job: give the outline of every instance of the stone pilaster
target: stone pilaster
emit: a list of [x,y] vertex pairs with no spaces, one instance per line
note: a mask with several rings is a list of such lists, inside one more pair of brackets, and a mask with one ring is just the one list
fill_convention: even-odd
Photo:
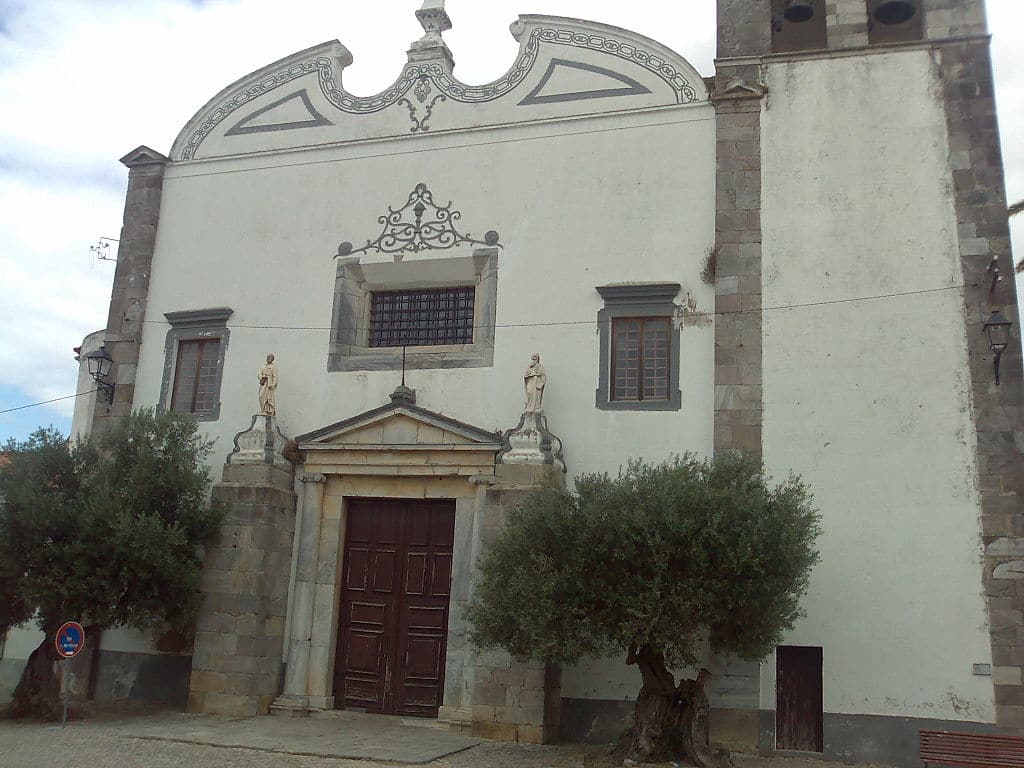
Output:
[[[326,478],[323,474],[308,473],[301,475],[303,490],[301,518],[297,520],[295,535],[297,539],[295,577],[290,608],[286,671],[283,693],[274,703],[275,713],[299,716],[307,714],[313,705],[310,699],[312,678],[310,673],[317,584],[317,568]],[[321,670],[325,680],[327,671]],[[334,612],[326,611],[329,616]]]
[[[993,679],[997,721],[1001,727],[1018,732],[1024,728],[1024,496],[1024,400],[1019,317],[1009,233],[1003,168],[993,92],[993,80],[987,39],[946,43],[938,48],[949,133],[951,170],[963,276],[968,354],[977,441],[977,467],[982,507],[981,528],[985,547],[983,579],[988,602],[993,663]],[[1001,385],[995,384],[993,355],[982,327],[994,308],[1013,321],[1011,342],[1001,359]],[[1004,279],[992,290],[993,257]],[[950,17],[949,24],[956,27],[957,18]]]
[[714,446],[716,452],[738,449],[760,457],[762,449],[761,227],[760,222],[761,195],[760,112],[764,89],[759,83],[759,67],[755,65],[735,65],[719,60],[714,101],[717,124],[716,260],[715,389]]
[[133,408],[135,383],[148,295],[148,289],[160,210],[164,172],[168,159],[161,154],[141,145],[120,160],[129,168],[129,178],[104,344],[115,363],[112,373],[115,383],[114,402],[109,405],[104,397],[97,397],[92,430],[103,431],[115,419],[128,415]]
[[226,516],[216,541],[206,549],[201,586],[203,597],[195,640],[188,708],[193,713],[239,716],[266,714],[280,690],[288,587],[291,565],[295,503],[292,472],[269,464],[229,464],[224,467],[223,481],[214,487],[213,498],[226,508]]

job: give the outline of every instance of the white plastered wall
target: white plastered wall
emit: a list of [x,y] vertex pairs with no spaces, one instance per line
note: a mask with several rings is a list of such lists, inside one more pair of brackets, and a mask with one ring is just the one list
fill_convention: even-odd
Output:
[[[706,322],[682,327],[680,365],[681,411],[617,412],[596,409],[599,339],[595,317],[603,303],[594,286],[629,281],[680,282],[679,305],[691,293],[701,311],[713,307],[713,290],[699,278],[714,232],[714,117],[711,106],[700,105],[452,134],[439,133],[402,140],[171,165],[167,168],[136,394],[138,406],[157,403],[164,363],[165,312],[223,306],[233,308],[218,421],[200,425],[217,443],[211,462],[215,478],[237,432],[247,428],[256,407],[255,375],[267,353],[276,353],[280,372],[277,406],[281,427],[290,437],[342,420],[384,403],[401,379],[399,371],[328,373],[327,367],[337,248],[340,241],[364,242],[380,234],[379,215],[402,204],[417,182],[426,182],[441,205],[450,201],[462,214],[457,227],[479,238],[491,228],[500,234],[494,367],[411,371],[406,382],[417,391],[417,404],[491,431],[514,427],[522,408],[522,374],[533,351],[540,352],[549,377],[544,404],[551,430],[562,438],[569,472],[617,471],[631,456],[655,460],[688,450],[707,455],[712,448],[713,327]],[[587,698],[624,698],[635,694],[634,670],[616,660],[587,668]],[[469,248],[424,252],[424,258],[466,257]],[[371,253],[364,261],[393,260]]]
[[[541,352],[549,380],[544,404],[551,429],[563,439],[570,472],[615,471],[632,456],[659,458],[689,449],[705,454],[711,450],[713,328],[689,326],[683,328],[680,367],[681,411],[644,413],[599,411],[594,403],[598,377],[597,312],[603,304],[594,286],[625,281],[668,281],[682,284],[678,304],[691,292],[702,310],[712,306],[713,290],[698,277],[713,236],[713,112],[707,105],[519,128],[419,137],[403,141],[227,160],[174,164],[167,169],[136,394],[138,406],[157,403],[164,364],[165,312],[223,306],[232,308],[219,420],[201,426],[217,443],[211,462],[217,473],[236,433],[248,427],[256,405],[255,375],[267,353],[276,353],[280,372],[277,406],[281,428],[293,437],[383,404],[401,379],[398,371],[327,373],[336,250],[340,241],[364,242],[379,235],[378,216],[404,201],[416,183],[425,180],[441,204],[450,201],[463,215],[457,226],[479,238],[488,228],[501,232],[494,367],[411,371],[407,378],[422,406],[492,431],[515,426],[522,407],[522,374],[533,351]],[[473,251],[471,247],[423,252],[426,258],[465,257]]]
[[[764,453],[768,468],[782,478],[794,469],[809,483],[823,516],[822,557],[805,602],[807,614],[785,642],[824,647],[824,711],[992,721],[992,678],[972,675],[972,663],[991,663],[981,578],[975,448],[956,227],[941,86],[928,50],[770,64],[765,70],[769,93],[762,116],[763,189]],[[774,709],[774,658],[762,667],[761,708]],[[775,307],[926,290],[902,297],[779,310]]]

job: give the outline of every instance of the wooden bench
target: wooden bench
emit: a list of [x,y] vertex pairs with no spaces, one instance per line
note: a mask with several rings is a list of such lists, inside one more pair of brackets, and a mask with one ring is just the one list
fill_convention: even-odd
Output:
[[926,766],[930,764],[950,766],[965,766],[971,768],[1024,768],[1024,738],[1015,736],[970,734],[954,732],[921,730],[920,735],[920,758]]

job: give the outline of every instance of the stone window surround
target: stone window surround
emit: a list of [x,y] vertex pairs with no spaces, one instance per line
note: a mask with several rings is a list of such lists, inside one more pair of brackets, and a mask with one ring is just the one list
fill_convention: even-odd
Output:
[[171,327],[167,333],[165,343],[165,356],[158,407],[159,412],[166,412],[170,406],[179,344],[183,341],[203,340],[215,338],[219,340],[217,364],[217,374],[215,386],[217,401],[212,411],[204,414],[192,414],[197,421],[215,421],[219,419],[221,403],[220,394],[226,351],[230,334],[226,324],[234,310],[228,308],[210,308],[198,310],[191,310],[165,313],[165,317]]
[[477,248],[469,256],[432,259],[408,259],[401,262],[361,263],[359,257],[339,259],[335,288],[328,370],[333,372],[377,370],[400,370],[402,366],[402,348],[368,347],[371,296],[374,291],[450,287],[458,285],[474,285],[476,289],[474,304],[474,342],[465,345],[423,346],[407,348],[405,368],[414,369],[489,367],[493,365],[496,315],[498,248]]
[[681,409],[681,392],[679,388],[680,354],[680,332],[678,326],[672,321],[670,334],[669,396],[667,400],[619,401],[610,399],[611,343],[611,328],[613,319],[627,317],[666,317],[672,320],[679,308],[673,302],[681,287],[679,283],[656,283],[624,284],[600,286],[595,289],[604,300],[605,305],[598,313],[599,343],[599,381],[595,401],[596,407],[601,410],[646,411],[669,411]]

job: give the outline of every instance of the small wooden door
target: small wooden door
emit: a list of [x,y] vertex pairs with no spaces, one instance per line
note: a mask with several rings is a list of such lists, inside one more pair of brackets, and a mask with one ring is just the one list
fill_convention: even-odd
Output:
[[777,703],[776,748],[780,749],[819,752],[823,751],[823,711],[822,648],[816,647],[779,646],[777,650]]
[[342,601],[335,669],[334,691],[337,707],[365,708],[367,712],[436,718],[443,692],[455,514],[452,500],[351,500],[347,517],[342,584]]

